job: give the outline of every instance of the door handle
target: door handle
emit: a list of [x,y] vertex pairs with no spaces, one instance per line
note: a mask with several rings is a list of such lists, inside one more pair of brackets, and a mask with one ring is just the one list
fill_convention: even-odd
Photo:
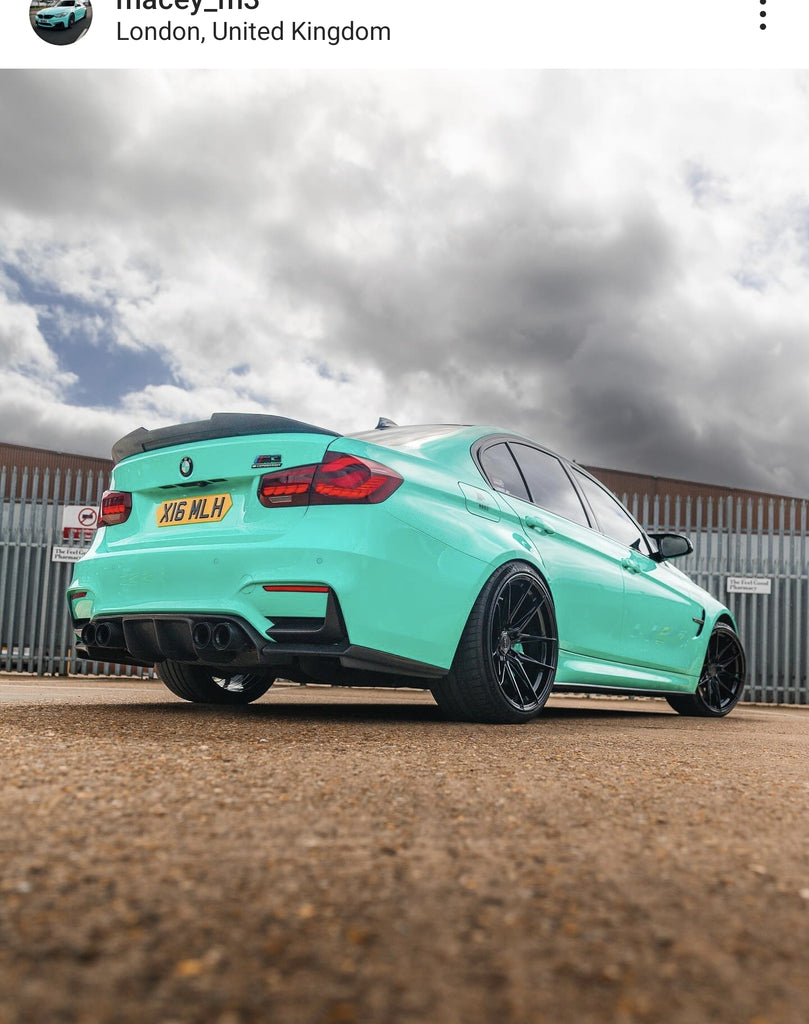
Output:
[[633,560],[631,557],[626,557],[621,560],[621,566],[625,569],[632,573],[639,573],[641,569]]
[[524,518],[524,523],[527,528],[531,528],[543,533],[550,535],[555,533],[555,529],[547,524],[542,520],[534,516],[529,515]]

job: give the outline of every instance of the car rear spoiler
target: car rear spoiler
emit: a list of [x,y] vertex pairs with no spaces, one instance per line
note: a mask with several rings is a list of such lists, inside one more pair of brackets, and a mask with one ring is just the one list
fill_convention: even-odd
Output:
[[209,420],[173,425],[152,430],[140,427],[116,441],[112,448],[112,456],[115,463],[131,456],[152,450],[219,438],[284,433],[321,434],[339,438],[339,433],[300,421],[280,416],[260,414],[214,413]]

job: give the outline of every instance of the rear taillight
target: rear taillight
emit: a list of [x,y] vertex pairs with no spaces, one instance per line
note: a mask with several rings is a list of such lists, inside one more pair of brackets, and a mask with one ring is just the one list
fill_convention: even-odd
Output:
[[130,492],[107,491],[102,495],[101,504],[101,513],[98,524],[100,526],[111,526],[123,523],[129,518],[132,505],[132,496]]
[[308,505],[311,484],[318,466],[314,465],[307,465],[264,475],[260,480],[258,494],[260,502],[267,507]]
[[396,472],[372,460],[330,451],[319,465],[309,465],[267,474],[259,481],[258,496],[261,503],[267,507],[337,504],[373,504],[385,501],[403,482],[403,478]]
[[379,503],[391,495],[404,482],[400,475],[376,462],[334,452],[327,455],[316,471],[311,490],[310,504],[355,503]]

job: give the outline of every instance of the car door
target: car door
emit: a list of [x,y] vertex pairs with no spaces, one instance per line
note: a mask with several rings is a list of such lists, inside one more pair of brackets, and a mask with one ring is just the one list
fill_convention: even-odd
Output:
[[490,484],[500,494],[507,515],[511,511],[515,526],[528,538],[540,557],[554,600],[561,649],[585,657],[611,661],[618,660],[618,644],[623,616],[624,574],[614,542],[591,528],[586,511],[560,460],[552,454],[511,439],[499,438],[490,440],[478,449],[478,462]]
[[587,475],[572,466],[572,474],[596,519],[599,529],[620,547],[620,562],[624,575],[624,612],[621,630],[621,658],[625,663],[678,672],[687,672],[693,659],[693,639],[701,629],[705,614],[704,609],[678,586],[677,576],[667,565],[651,558],[651,548],[643,531],[622,505],[603,487]]

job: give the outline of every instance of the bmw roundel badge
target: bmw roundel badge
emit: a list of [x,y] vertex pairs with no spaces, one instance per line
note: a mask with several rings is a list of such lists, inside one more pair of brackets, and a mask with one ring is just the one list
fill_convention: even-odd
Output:
[[180,472],[183,477],[189,477],[193,470],[193,463],[192,459],[188,457],[184,457],[181,461],[179,466]]

